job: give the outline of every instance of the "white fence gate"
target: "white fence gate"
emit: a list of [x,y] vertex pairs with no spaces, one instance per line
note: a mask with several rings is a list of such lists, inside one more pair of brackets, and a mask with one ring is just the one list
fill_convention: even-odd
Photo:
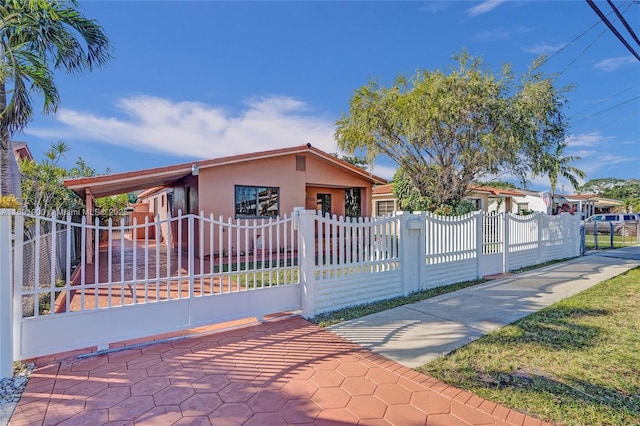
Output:
[[[324,216],[303,209],[290,217],[265,220],[227,220],[201,215],[188,215],[138,224],[73,223],[70,217],[63,219],[0,210],[0,377],[11,375],[11,361],[88,347],[107,348],[110,343],[243,318],[258,317],[283,311],[300,311],[306,317],[352,305],[395,297],[436,286],[469,280],[551,260],[578,256],[580,252],[579,218],[568,214],[517,216],[509,214],[489,215],[479,212],[460,217],[442,217],[421,213],[355,220]],[[50,252],[47,256],[35,255],[33,268],[23,268],[28,253],[42,253],[45,241]],[[27,224],[35,236],[26,240],[23,233]],[[161,240],[160,228],[170,229],[166,242]]]

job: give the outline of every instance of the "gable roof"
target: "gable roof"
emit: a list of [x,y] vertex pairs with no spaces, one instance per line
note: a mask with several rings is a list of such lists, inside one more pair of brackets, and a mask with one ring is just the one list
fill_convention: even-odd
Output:
[[63,184],[72,190],[82,198],[89,192],[96,198],[167,185],[174,181],[192,173],[192,167],[196,166],[200,169],[204,169],[249,161],[295,154],[311,154],[359,176],[373,184],[383,184],[387,181],[319,149],[308,144],[300,146],[265,151],[197,161],[169,166],[84,178],[66,179]]

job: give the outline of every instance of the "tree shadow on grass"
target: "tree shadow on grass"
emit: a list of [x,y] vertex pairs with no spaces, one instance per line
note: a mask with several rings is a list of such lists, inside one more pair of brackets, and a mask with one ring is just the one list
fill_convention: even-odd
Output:
[[[559,413],[573,410],[578,417],[573,420],[578,424],[618,424],[640,424],[640,393],[594,383],[575,376],[569,371],[556,374],[542,367],[538,369],[524,365],[514,369],[483,369],[478,366],[473,367],[476,384],[486,388],[522,394],[525,399],[544,399],[549,401],[549,411]],[[600,340],[599,336],[607,331],[599,327],[581,324],[579,320],[589,317],[600,317],[609,315],[610,311],[603,309],[594,309],[566,306],[555,306],[515,322],[509,328],[484,337],[484,342],[490,346],[528,345],[535,344],[543,352],[567,351],[576,353],[596,346]]]
[[487,345],[500,344],[522,344],[533,343],[549,350],[580,350],[597,344],[599,335],[603,332],[602,328],[575,323],[575,319],[587,317],[607,316],[610,312],[604,309],[591,309],[556,306],[545,309],[538,313],[517,321],[509,326],[509,333],[505,330],[485,336],[483,340]]
[[[573,377],[568,377],[563,379],[538,371],[531,371],[525,368],[519,368],[511,372],[499,371],[476,371],[478,378],[487,388],[531,394],[536,394],[551,401],[557,410],[566,412],[566,407],[573,407],[582,413],[578,414],[585,417],[573,419],[579,424],[592,424],[606,420],[606,424],[640,424],[640,393],[627,393],[621,390],[595,384]],[[588,419],[592,414],[588,413],[597,413],[598,419]],[[584,407],[592,407],[592,410],[584,410]]]

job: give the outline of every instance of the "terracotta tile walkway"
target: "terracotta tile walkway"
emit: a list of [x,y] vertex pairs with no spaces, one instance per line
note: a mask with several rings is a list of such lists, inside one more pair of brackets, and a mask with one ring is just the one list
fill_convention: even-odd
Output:
[[200,336],[195,336],[79,359],[72,353],[37,360],[37,366],[9,424],[14,425],[127,425],[138,424],[161,425],[362,425],[482,425],[491,424],[542,425],[541,421],[508,409],[409,369],[345,340],[298,317],[294,317]]

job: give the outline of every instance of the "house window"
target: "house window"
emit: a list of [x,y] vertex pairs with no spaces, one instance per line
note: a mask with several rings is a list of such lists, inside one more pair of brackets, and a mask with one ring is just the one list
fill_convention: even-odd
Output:
[[524,210],[525,211],[529,212],[529,203],[517,203],[518,213],[518,214],[522,214]]
[[478,198],[471,198],[468,201],[474,205],[475,212],[476,211],[482,210],[482,199]]
[[361,217],[361,193],[360,188],[351,188],[345,190],[345,217]]
[[376,211],[378,216],[381,216],[393,214],[395,210],[394,201],[392,200],[388,200],[384,201],[378,201],[376,204]]
[[306,171],[306,157],[297,155],[296,158],[296,171]]
[[251,217],[275,217],[279,215],[279,188],[275,187],[267,187],[249,186],[235,185],[235,214],[236,218],[240,217],[244,218]]

